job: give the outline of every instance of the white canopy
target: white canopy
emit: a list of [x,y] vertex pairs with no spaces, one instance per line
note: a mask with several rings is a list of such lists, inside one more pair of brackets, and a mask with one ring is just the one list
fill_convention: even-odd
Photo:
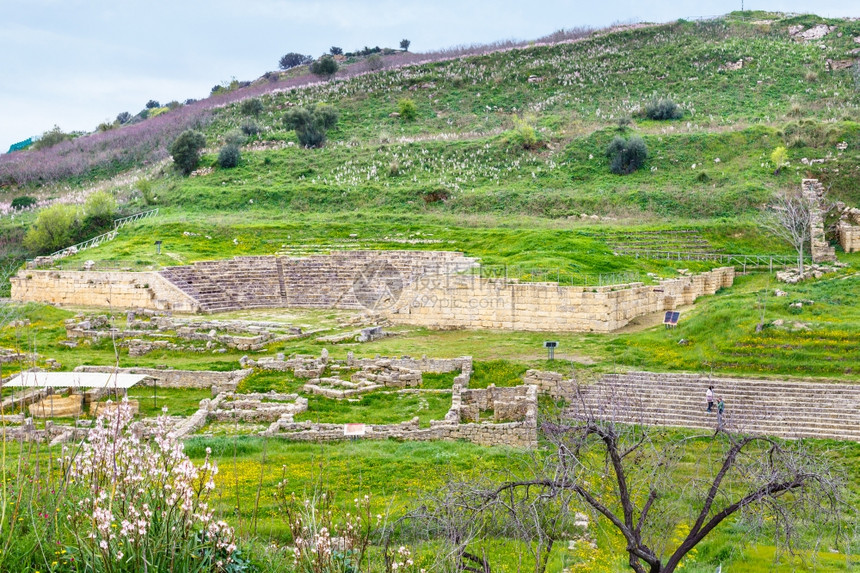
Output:
[[128,389],[150,376],[144,375],[107,372],[33,372],[29,371],[18,374],[2,386],[5,387],[32,388],[43,388],[47,387],[60,388],[93,388]]

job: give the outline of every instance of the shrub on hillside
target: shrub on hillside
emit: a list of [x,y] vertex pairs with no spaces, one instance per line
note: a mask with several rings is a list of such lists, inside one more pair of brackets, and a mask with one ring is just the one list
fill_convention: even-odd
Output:
[[398,112],[401,118],[408,121],[414,121],[417,116],[417,108],[415,102],[409,98],[403,98],[398,101]]
[[634,136],[626,140],[620,136],[616,136],[608,146],[606,153],[610,160],[610,169],[612,173],[623,175],[632,173],[642,167],[647,157],[647,147],[643,139],[638,136]]
[[194,130],[185,130],[173,143],[170,148],[170,153],[178,170],[183,174],[187,175],[194,171],[199,163],[200,153],[205,145],[205,138],[202,133]]
[[374,71],[381,70],[384,64],[382,57],[378,54],[371,54],[366,60],[366,64],[369,70]]
[[117,123],[122,125],[128,123],[132,120],[132,115],[128,112],[122,112],[117,115],[116,120]]
[[332,77],[338,70],[338,65],[334,58],[330,55],[326,55],[313,62],[310,66],[310,72],[313,74],[327,79]]
[[10,205],[12,209],[25,209],[31,207],[37,203],[37,199],[33,197],[24,195],[17,197],[12,200]]
[[241,154],[239,146],[232,144],[227,144],[219,150],[218,161],[218,165],[222,168],[233,168],[239,165]]
[[111,227],[117,208],[117,203],[113,195],[105,191],[99,191],[88,196],[84,205],[84,233],[95,234],[103,232]]
[[248,136],[253,136],[258,134],[261,130],[257,123],[252,120],[248,120],[241,123],[240,129],[242,133]]
[[644,113],[647,118],[654,120],[669,120],[680,119],[683,115],[683,110],[673,100],[666,98],[655,98],[648,103],[644,109]]
[[54,146],[64,141],[72,139],[72,134],[63,132],[56,124],[52,130],[44,132],[40,139],[33,144],[33,149],[38,150],[46,149]]
[[284,117],[284,123],[289,129],[294,129],[301,145],[308,147],[321,147],[325,143],[327,131],[336,125],[338,118],[338,112],[329,105],[319,105],[306,108],[298,108],[290,110]]
[[245,143],[247,137],[244,132],[240,129],[235,129],[237,130],[232,130],[225,135],[225,144],[230,145],[240,146]]
[[332,46],[329,51],[329,52],[332,56],[341,55],[343,54],[343,51],[341,47],[336,46]]
[[153,109],[161,107],[161,104],[156,100],[151,99],[146,103],[145,108],[148,109]]
[[516,118],[515,116],[513,129],[507,132],[504,137],[508,147],[514,149],[531,150],[540,148],[544,146],[532,124],[533,118]]
[[279,61],[279,67],[283,70],[288,70],[292,68],[310,63],[313,58],[309,55],[305,55],[292,52],[282,56]]
[[79,213],[78,209],[70,205],[62,204],[55,204],[41,211],[32,227],[28,231],[24,240],[25,246],[32,252],[39,254],[47,254],[71,245],[74,237],[77,235],[80,225]]
[[242,101],[240,105],[240,112],[244,115],[254,116],[258,116],[263,110],[263,104],[259,98],[251,98]]

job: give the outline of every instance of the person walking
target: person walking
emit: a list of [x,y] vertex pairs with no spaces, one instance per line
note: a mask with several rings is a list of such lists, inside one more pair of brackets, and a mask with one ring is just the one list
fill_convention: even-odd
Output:
[[723,398],[719,396],[717,404],[717,430],[722,429],[723,424],[724,402]]
[[713,386],[709,386],[706,392],[707,412],[713,412],[714,397]]

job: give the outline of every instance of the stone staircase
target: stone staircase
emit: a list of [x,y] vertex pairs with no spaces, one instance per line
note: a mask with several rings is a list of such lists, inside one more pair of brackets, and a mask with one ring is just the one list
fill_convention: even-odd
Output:
[[661,231],[624,231],[605,234],[603,237],[615,253],[621,255],[630,255],[645,254],[660,251],[674,251],[688,253],[692,255],[719,253],[721,249],[713,247],[697,230],[665,230]]
[[571,416],[589,413],[595,417],[623,422],[714,430],[717,424],[717,414],[706,412],[705,392],[709,385],[713,385],[715,394],[725,400],[724,427],[728,430],[789,438],[825,438],[860,441],[860,385],[834,383],[709,377],[705,375],[632,372],[620,374],[606,374],[600,381],[582,388],[580,399],[574,399],[568,411]]

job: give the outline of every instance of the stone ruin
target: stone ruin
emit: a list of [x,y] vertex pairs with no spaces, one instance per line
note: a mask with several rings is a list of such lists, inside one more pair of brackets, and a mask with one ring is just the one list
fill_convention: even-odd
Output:
[[[273,392],[240,394],[235,392],[238,382],[255,368],[286,372],[309,381],[305,391],[315,391],[308,386],[319,386],[321,394],[337,399],[346,399],[354,391],[382,390],[393,393],[414,392],[451,392],[451,406],[442,420],[430,420],[429,427],[420,425],[418,417],[396,424],[355,424],[361,427],[360,436],[366,439],[441,440],[467,440],[477,444],[535,447],[537,439],[537,386],[471,389],[472,359],[468,356],[449,359],[399,357],[357,358],[350,352],[345,360],[331,360],[325,350],[318,356],[269,357],[256,360],[242,359],[243,370],[232,372],[202,372],[131,368],[119,369],[124,372],[145,373],[162,378],[157,382],[160,387],[211,388],[213,397],[201,400],[199,409],[189,417],[171,416],[172,433],[181,438],[198,432],[211,422],[243,424],[246,432],[267,437],[299,441],[332,441],[353,438],[346,430],[347,425],[295,421],[296,415],[307,410],[307,399],[299,395]],[[59,413],[76,419],[70,424],[58,424],[48,418],[43,429],[35,428],[31,418],[21,414],[3,416],[3,420],[11,423],[9,435],[29,440],[44,440],[56,443],[79,439],[86,435],[93,420],[79,418],[88,406],[92,415],[117,406],[115,402],[102,401],[112,390],[94,389],[69,397],[55,396],[43,389],[35,389],[27,395],[34,414]],[[425,390],[420,388],[424,372],[455,372],[451,390]],[[154,419],[146,418],[136,421],[144,435],[154,423]],[[91,366],[75,369],[79,371],[101,371],[112,368]],[[264,424],[260,429],[251,427],[254,423]],[[26,403],[19,401],[14,405],[21,408]]]
[[155,350],[222,353],[229,349],[244,351],[259,351],[271,344],[295,339],[307,335],[301,328],[277,323],[253,321],[229,321],[207,320],[200,321],[173,318],[170,313],[145,309],[127,311],[125,329],[113,326],[111,317],[105,314],[89,315],[80,315],[65,321],[67,340],[64,345],[74,348],[83,340],[97,341],[105,338],[117,340],[120,347],[127,347],[131,356],[143,356]]
[[860,251],[860,209],[849,207],[840,202],[836,204],[839,216],[839,221],[837,225],[837,232],[839,241],[843,249],[847,253],[851,253]]
[[824,216],[824,211],[821,206],[824,200],[825,188],[817,179],[802,179],[802,192],[807,198],[810,204],[818,207],[811,210],[810,217],[811,255],[813,263],[832,262],[836,261],[835,249],[831,246],[825,237]]

